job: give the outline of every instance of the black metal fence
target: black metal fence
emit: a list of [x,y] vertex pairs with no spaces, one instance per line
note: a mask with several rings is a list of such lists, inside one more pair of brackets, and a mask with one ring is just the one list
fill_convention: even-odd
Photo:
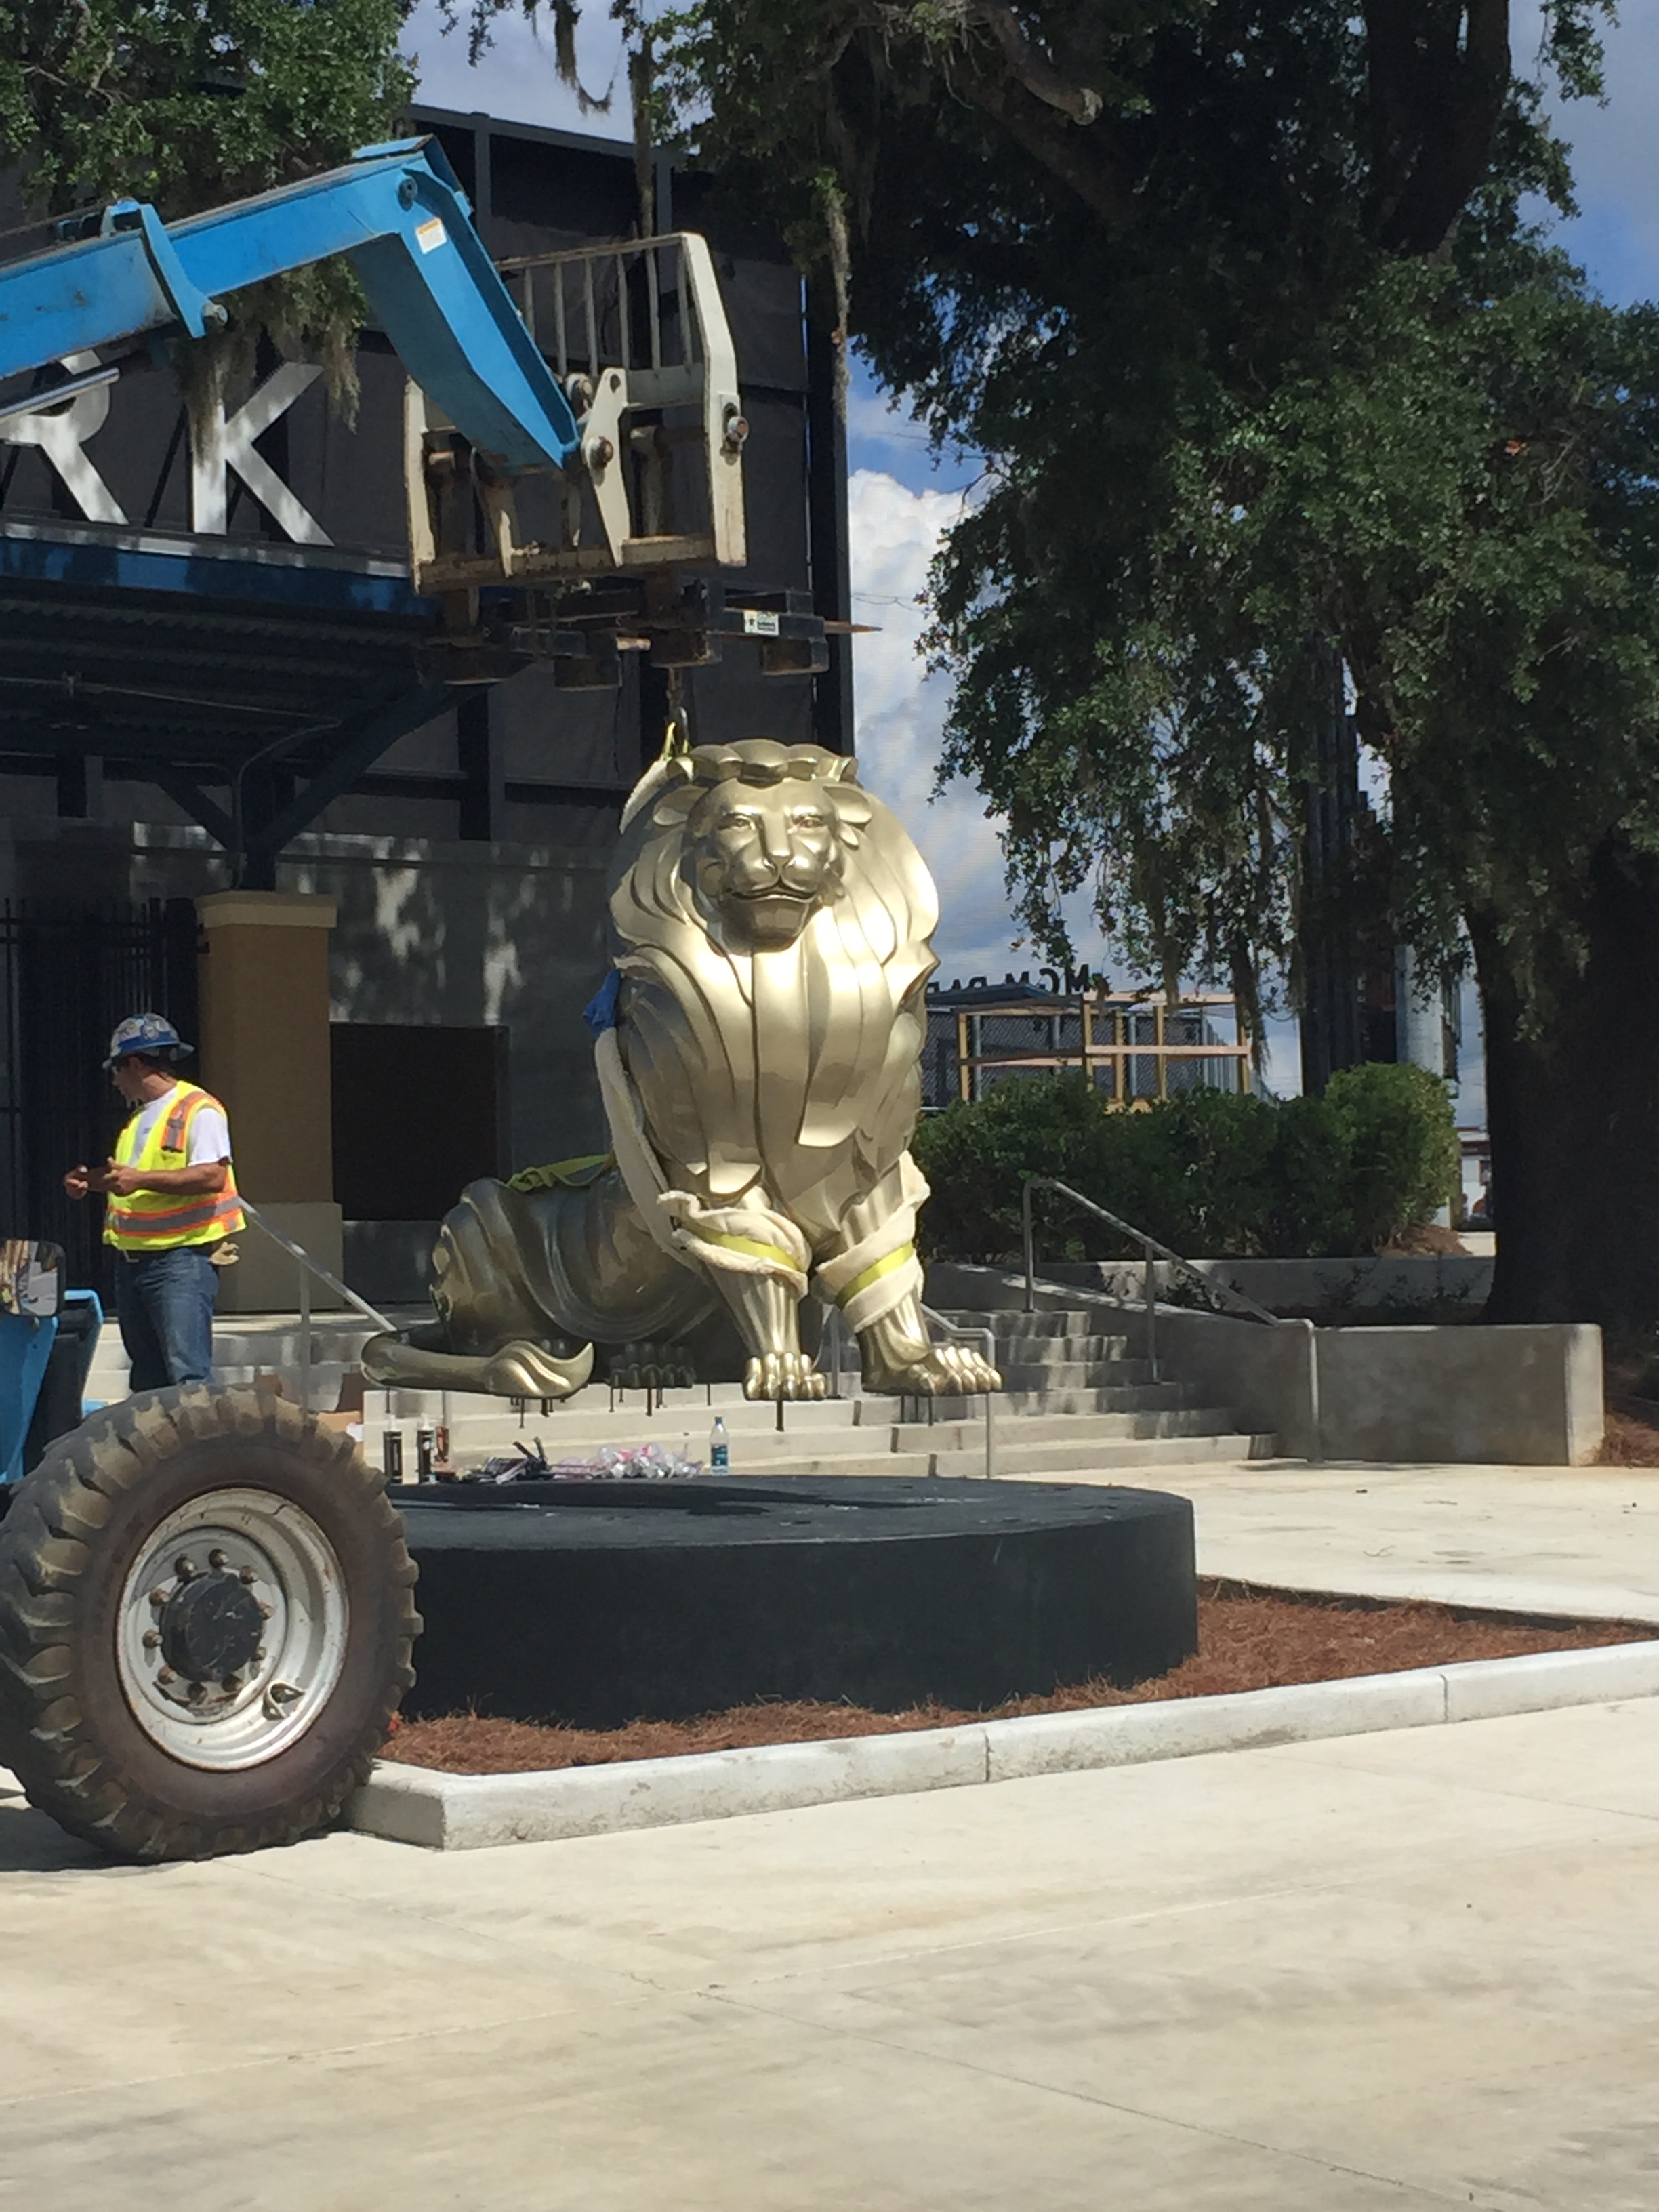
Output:
[[187,1040],[196,1042],[198,921],[191,900],[85,907],[0,904],[0,1030],[6,1048],[0,1076],[0,1233],[51,1239],[66,1249],[70,1284],[106,1291],[109,1272],[101,1238],[103,1208],[100,1200],[70,1201],[61,1182],[68,1166],[104,1161],[125,1111],[101,1066],[112,1031],[124,1016],[151,1008],[167,1016]]

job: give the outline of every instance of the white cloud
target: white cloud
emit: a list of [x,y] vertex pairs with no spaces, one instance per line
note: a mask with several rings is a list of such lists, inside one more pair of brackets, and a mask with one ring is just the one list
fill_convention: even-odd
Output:
[[[939,884],[942,917],[936,941],[944,981],[981,974],[994,981],[1042,966],[1043,956],[1013,943],[1019,927],[1008,902],[996,826],[978,792],[959,779],[933,797],[950,690],[949,678],[927,672],[919,648],[926,618],[921,600],[941,537],[965,510],[966,492],[910,488],[884,471],[866,467],[855,470],[848,484],[854,619],[877,628],[854,641],[856,742],[861,779],[891,806],[915,838]],[[1066,899],[1064,908],[1076,956],[1097,969],[1110,968],[1109,952],[1089,914],[1086,893]]]
[[[1606,103],[1551,100],[1552,123],[1571,149],[1571,165],[1582,216],[1559,233],[1561,243],[1586,265],[1592,282],[1607,295],[1621,301],[1659,295],[1659,147],[1651,122],[1659,98],[1659,11],[1634,0],[1616,23],[1601,25],[1606,58]],[[1542,19],[1535,0],[1523,0],[1515,13],[1511,45],[1517,70],[1530,74],[1535,67]]]
[[549,12],[543,27],[517,11],[505,11],[492,21],[491,42],[476,68],[468,63],[465,0],[456,9],[463,19],[446,35],[439,0],[418,0],[406,21],[400,47],[418,70],[418,100],[424,105],[469,113],[481,111],[499,120],[624,139],[631,137],[631,114],[625,72],[619,64],[623,34],[602,8],[585,8],[577,33],[577,56],[584,88],[596,98],[612,89],[610,112],[582,114],[575,94],[558,81]]
[[1008,909],[997,836],[978,793],[959,781],[932,799],[949,693],[948,679],[927,673],[918,650],[925,617],[919,603],[940,537],[963,511],[963,495],[908,488],[886,473],[862,467],[850,477],[849,495],[854,619],[878,626],[874,634],[855,637],[854,647],[857,746],[862,781],[894,809],[921,848],[939,888],[942,919],[936,941],[945,977],[984,972],[999,981],[1014,959],[1010,945],[1015,926]]

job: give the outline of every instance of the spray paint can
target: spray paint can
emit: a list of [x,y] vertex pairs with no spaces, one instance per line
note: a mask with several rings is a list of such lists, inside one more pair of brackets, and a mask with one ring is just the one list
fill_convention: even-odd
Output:
[[401,1483],[404,1480],[403,1462],[403,1441],[401,1430],[388,1427],[383,1433],[382,1446],[383,1471],[386,1483]]
[[423,1425],[417,1428],[416,1439],[416,1480],[422,1483],[434,1480],[434,1468],[436,1431],[433,1426]]

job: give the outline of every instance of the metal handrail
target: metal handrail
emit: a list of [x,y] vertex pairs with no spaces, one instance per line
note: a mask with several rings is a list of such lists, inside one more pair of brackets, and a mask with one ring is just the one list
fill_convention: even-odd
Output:
[[1226,1300],[1249,1316],[1274,1328],[1294,1328],[1307,1336],[1309,1411],[1315,1463],[1321,1462],[1321,1401],[1317,1328],[1310,1320],[1276,1315],[1224,1280],[1212,1279],[1166,1245],[1057,1179],[1036,1175],[1022,1177],[1022,1221],[1026,1312],[1035,1312],[1035,1234],[1031,1202],[1034,1188],[1052,1188],[1142,1246],[1146,1358],[1156,1382],[1156,1286],[1153,1271],[1154,1255],[1170,1265],[1210,1295]]
[[1034,1229],[1030,1198],[1033,1188],[1046,1188],[1061,1194],[1142,1246],[1148,1267],[1153,1255],[1176,1267],[1205,1290],[1228,1298],[1254,1318],[1275,1327],[1283,1319],[1223,1280],[1213,1280],[1192,1263],[1146,1232],[1133,1226],[1056,1178],[1028,1175],[1022,1179],[1022,1220],[1026,1282],[1026,1312],[1034,1312]]
[[276,1227],[249,1200],[239,1193],[237,1204],[246,1218],[299,1262],[300,1384],[302,1404],[309,1410],[311,1389],[312,1346],[310,1276],[313,1275],[385,1333],[396,1334],[396,1324],[354,1291],[313,1255]]
[[[928,1325],[943,1329],[949,1336],[977,1338],[986,1356],[988,1364],[994,1370],[997,1367],[994,1331],[988,1327],[982,1328],[956,1324],[922,1302],[919,1308]],[[996,1472],[995,1433],[994,1405],[994,1393],[988,1389],[985,1393],[985,1480],[994,1480]]]

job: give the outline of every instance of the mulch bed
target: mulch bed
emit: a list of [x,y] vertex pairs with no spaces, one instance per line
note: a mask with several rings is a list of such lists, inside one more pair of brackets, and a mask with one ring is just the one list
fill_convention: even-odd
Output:
[[466,1713],[403,1723],[381,1754],[391,1760],[459,1773],[477,1774],[563,1768],[740,1747],[930,1729],[988,1719],[1231,1692],[1470,1661],[1613,1644],[1650,1638],[1652,1629],[1616,1624],[1551,1625],[1427,1605],[1308,1600],[1207,1579],[1200,1583],[1199,1654],[1164,1677],[1124,1690],[1097,1680],[973,1713],[934,1705],[884,1713],[835,1703],[764,1702],[682,1722],[638,1721],[608,1731],[539,1725]]
[[1617,1467],[1659,1468],[1659,1404],[1626,1401],[1623,1408],[1610,1407],[1607,1412],[1604,1440],[1598,1463]]

